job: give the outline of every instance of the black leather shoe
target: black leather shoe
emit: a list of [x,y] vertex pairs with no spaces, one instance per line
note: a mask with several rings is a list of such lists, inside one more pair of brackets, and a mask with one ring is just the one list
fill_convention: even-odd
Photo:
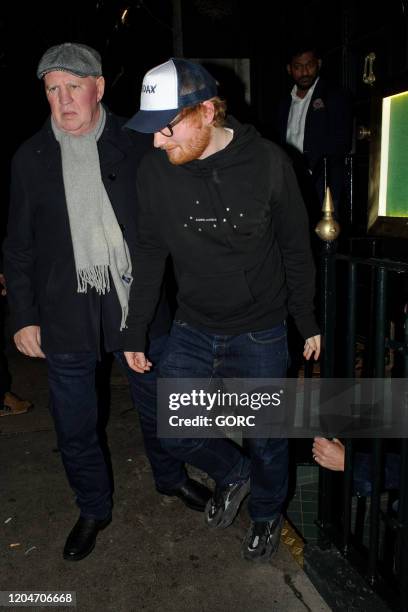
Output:
[[98,532],[105,528],[111,521],[111,516],[103,520],[99,520],[80,517],[68,536],[63,553],[63,557],[65,560],[78,561],[89,555],[95,547],[96,539]]
[[205,510],[206,504],[212,495],[211,491],[207,487],[196,481],[188,478],[185,483],[179,487],[175,489],[166,490],[158,488],[156,489],[160,494],[168,496],[175,496],[181,499],[186,506],[191,509],[202,512]]

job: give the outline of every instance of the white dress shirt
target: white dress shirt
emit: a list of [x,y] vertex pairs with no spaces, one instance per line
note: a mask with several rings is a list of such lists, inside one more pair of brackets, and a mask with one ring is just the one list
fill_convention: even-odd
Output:
[[304,136],[305,122],[308,109],[315,87],[319,79],[317,78],[314,84],[308,91],[304,98],[297,97],[297,85],[294,86],[291,92],[292,101],[290,107],[287,126],[286,139],[287,143],[290,144],[303,153]]

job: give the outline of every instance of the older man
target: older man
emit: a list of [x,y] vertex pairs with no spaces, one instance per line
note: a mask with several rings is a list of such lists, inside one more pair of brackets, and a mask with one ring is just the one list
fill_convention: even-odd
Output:
[[[135,240],[135,212],[136,208],[135,171],[147,145],[143,137],[133,137],[121,128],[124,122],[101,105],[105,86],[99,53],[86,45],[66,43],[47,49],[39,63],[37,77],[43,80],[51,115],[42,129],[20,147],[13,160],[10,214],[7,237],[4,248],[5,271],[16,346],[24,355],[47,359],[52,410],[60,449],[66,473],[80,509],[80,517],[68,537],[64,550],[64,559],[81,560],[93,550],[97,534],[111,521],[112,488],[97,432],[97,403],[95,387],[95,369],[102,343],[107,351],[119,351],[122,347],[132,281],[132,263],[129,252]],[[139,408],[147,455],[151,463],[157,488],[163,494],[176,495],[192,508],[203,511],[209,493],[206,488],[187,478],[183,462],[170,456],[161,446],[156,434],[155,373],[148,380],[130,375],[132,395]],[[170,320],[167,304],[162,299],[149,322],[149,357],[156,364],[165,343]]]
[[[307,216],[290,162],[278,147],[262,138],[252,126],[242,125],[232,117],[225,119],[225,104],[217,95],[217,83],[203,67],[188,60],[173,58],[146,73],[142,86],[141,109],[127,125],[134,130],[154,134],[154,150],[144,158],[138,174],[139,196],[137,259],[139,264],[130,306],[129,327],[126,331],[126,359],[135,372],[148,372],[151,365],[145,354],[147,324],[157,303],[166,257],[170,253],[173,259],[178,285],[178,312],[158,373],[165,378],[280,378],[285,377],[288,357],[285,320],[289,311],[306,341],[303,355],[308,359],[319,354],[321,337],[313,315],[314,271],[308,236]],[[206,509],[206,523],[213,528],[225,528],[233,521],[250,486],[249,510],[252,522],[242,546],[242,555],[248,560],[267,561],[278,547],[288,480],[287,439],[257,438],[248,440],[251,462],[226,439],[198,439],[166,439],[166,446],[173,456],[198,466],[212,476],[218,486]]]

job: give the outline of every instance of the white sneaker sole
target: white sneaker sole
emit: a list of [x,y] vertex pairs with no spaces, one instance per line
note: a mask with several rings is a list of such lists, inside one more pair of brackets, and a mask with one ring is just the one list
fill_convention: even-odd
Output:
[[243,542],[241,552],[242,557],[246,560],[261,563],[268,563],[274,554],[278,551],[284,519],[283,515],[281,515],[279,523],[276,527],[274,533],[261,553],[260,553],[258,549],[251,550],[248,546],[249,544],[250,532],[248,532]]

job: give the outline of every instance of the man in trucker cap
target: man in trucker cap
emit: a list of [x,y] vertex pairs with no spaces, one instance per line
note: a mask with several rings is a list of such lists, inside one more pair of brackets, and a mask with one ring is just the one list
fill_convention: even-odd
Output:
[[[189,60],[172,58],[145,74],[142,86],[140,110],[127,124],[127,128],[154,135],[154,149],[142,160],[138,174],[138,228],[135,255],[138,262],[129,307],[128,327],[125,331],[125,355],[130,367],[140,373],[150,371],[151,361],[146,344],[147,325],[156,307],[167,256],[172,256],[178,287],[178,306],[170,337],[159,366],[159,377],[212,379],[231,378],[281,378],[285,376],[288,360],[286,318],[291,315],[305,340],[304,355],[306,359],[320,356],[320,337],[313,310],[315,280],[306,213],[290,161],[280,148],[261,137],[253,127],[226,116],[226,104],[217,96],[217,83],[204,67]],[[206,438],[205,430],[201,438],[164,438],[163,443],[174,457],[192,464],[207,472],[215,481],[216,487],[205,513],[207,525],[212,528],[226,528],[233,521],[245,496],[250,490],[249,509],[251,524],[242,545],[242,555],[248,560],[267,561],[278,547],[283,518],[282,512],[287,492],[288,470],[288,440],[259,437],[245,440],[250,459],[228,439]]]

